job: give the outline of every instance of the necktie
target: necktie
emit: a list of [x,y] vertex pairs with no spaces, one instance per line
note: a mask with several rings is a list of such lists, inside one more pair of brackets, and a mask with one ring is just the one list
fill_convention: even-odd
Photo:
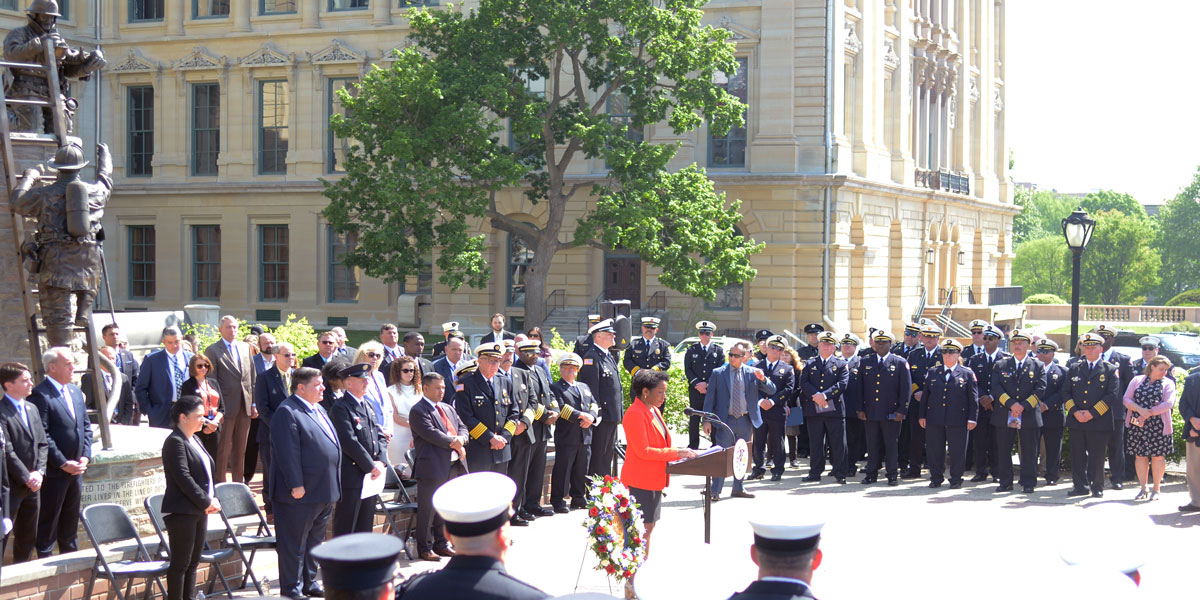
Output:
[[741,374],[741,368],[734,369],[732,382],[730,416],[738,418],[746,413],[746,406],[744,384]]
[[60,396],[68,411],[73,419],[76,417],[74,405],[67,392],[67,388],[65,386],[60,389]]
[[336,439],[331,426],[326,420],[319,410],[318,410],[310,406],[309,411],[314,414],[317,420],[321,425],[327,435],[332,439]]
[[18,401],[16,404],[17,409],[21,417],[23,423],[27,430],[31,429],[30,428],[29,420],[24,406],[23,401]]
[[171,361],[173,369],[173,375],[175,391],[175,398],[179,397],[181,388],[185,378],[182,369],[181,369],[177,358],[172,358]]
[[944,369],[945,373],[945,378],[946,382],[949,382],[951,378],[951,373],[952,373],[951,369],[947,368]]
[[435,404],[435,408],[436,408],[448,433],[455,434],[456,432],[450,420],[443,407],[439,404]]

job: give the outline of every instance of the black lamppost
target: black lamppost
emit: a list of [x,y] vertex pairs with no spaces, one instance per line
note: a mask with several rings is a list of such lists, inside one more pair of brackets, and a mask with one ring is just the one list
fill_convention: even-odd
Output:
[[1088,244],[1095,228],[1095,221],[1088,216],[1087,212],[1080,207],[1068,217],[1062,220],[1062,227],[1064,236],[1073,256],[1071,327],[1070,344],[1068,354],[1074,354],[1078,338],[1080,294],[1080,279],[1081,255]]

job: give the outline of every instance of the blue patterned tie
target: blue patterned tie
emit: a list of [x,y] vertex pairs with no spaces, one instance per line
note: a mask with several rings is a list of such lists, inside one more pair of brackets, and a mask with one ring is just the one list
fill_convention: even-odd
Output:
[[175,389],[175,394],[177,398],[180,394],[181,388],[185,378],[182,370],[177,359],[171,359]]

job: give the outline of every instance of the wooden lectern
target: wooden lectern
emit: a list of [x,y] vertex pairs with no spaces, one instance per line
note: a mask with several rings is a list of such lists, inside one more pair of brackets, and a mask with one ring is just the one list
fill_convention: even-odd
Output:
[[744,466],[746,457],[745,443],[739,440],[740,448],[736,445],[730,448],[725,448],[703,454],[694,458],[675,461],[667,463],[667,473],[671,475],[696,475],[705,477],[704,498],[704,543],[710,543],[711,525],[711,487],[713,478],[735,477],[740,479],[745,473],[745,468],[735,469],[735,459],[740,454]]

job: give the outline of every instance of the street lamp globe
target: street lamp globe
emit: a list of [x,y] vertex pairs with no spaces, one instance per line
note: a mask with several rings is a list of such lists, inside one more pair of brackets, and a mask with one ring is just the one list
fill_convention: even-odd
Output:
[[1067,244],[1073,251],[1080,252],[1088,245],[1095,227],[1095,221],[1089,217],[1086,211],[1078,207],[1070,216],[1062,220],[1063,231]]

